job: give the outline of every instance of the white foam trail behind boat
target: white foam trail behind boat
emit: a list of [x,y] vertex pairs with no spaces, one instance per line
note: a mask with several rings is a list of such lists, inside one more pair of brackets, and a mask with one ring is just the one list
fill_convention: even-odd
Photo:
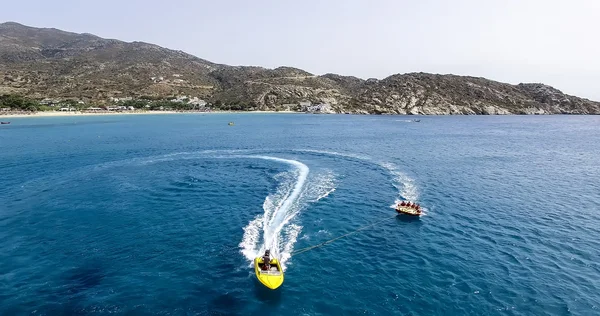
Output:
[[[245,156],[251,158],[270,160],[291,165],[295,168],[293,174],[295,177],[295,182],[289,178],[283,181],[278,188],[276,193],[271,195],[267,196],[263,204],[264,214],[259,215],[244,228],[244,234],[243,239],[240,245],[242,252],[247,259],[252,260],[259,255],[263,253],[265,249],[271,249],[274,256],[280,258],[283,267],[285,268],[285,263],[290,257],[293,246],[302,227],[297,225],[290,225],[286,226],[299,212],[300,208],[298,201],[303,189],[309,173],[309,168],[304,164],[298,161],[267,156]],[[263,242],[260,247],[261,236]],[[285,230],[282,235],[282,230],[285,226]]]
[[[387,169],[394,178],[393,185],[399,190],[399,195],[394,202],[390,207],[395,209],[397,205],[401,202],[403,197],[407,201],[417,202],[419,195],[418,189],[416,184],[414,180],[399,170],[394,164],[388,163],[381,163],[381,166]],[[422,206],[423,215],[427,215],[428,209]]]
[[328,170],[314,176],[311,180],[311,185],[306,187],[302,194],[302,200],[306,200],[306,202],[317,202],[327,197],[332,193],[335,192],[335,185],[336,179],[335,174],[330,170]]
[[413,179],[408,176],[399,170],[394,164],[390,163],[381,163],[380,165],[384,168],[388,170],[393,177],[393,184],[399,191],[399,198],[402,197],[407,200],[412,201],[416,201],[419,196],[418,191]]
[[343,153],[333,151],[306,149],[299,149],[298,152],[312,153],[343,157],[360,160],[376,164],[389,172],[392,177],[392,183],[398,190],[399,195],[394,202],[393,207],[403,198],[412,201],[417,201],[419,194],[417,187],[413,179],[399,170],[399,169],[395,164],[387,162],[381,162],[375,161],[369,157],[361,154]]
[[257,155],[248,155],[249,150],[206,150],[197,152],[182,152],[103,164],[98,168],[108,168],[113,166],[131,163],[150,164],[168,161],[203,158],[224,159],[236,159],[236,158],[269,160],[294,166],[294,171],[279,174],[275,177],[280,183],[275,193],[266,197],[263,206],[264,213],[259,215],[244,228],[243,241],[239,244],[245,257],[251,261],[266,249],[271,249],[274,255],[279,258],[284,268],[286,261],[290,258],[293,247],[303,226],[290,223],[299,212],[302,207],[301,200],[306,198],[310,202],[315,202],[326,197],[335,190],[332,173],[328,173],[324,177],[318,178],[314,189],[307,193],[304,189],[310,169],[304,164],[298,161],[269,156]]

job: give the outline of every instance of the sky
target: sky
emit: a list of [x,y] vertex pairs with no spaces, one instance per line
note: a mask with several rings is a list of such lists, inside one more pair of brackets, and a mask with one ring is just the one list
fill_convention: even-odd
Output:
[[600,0],[309,0],[167,0],[27,0],[7,1],[1,5],[0,22],[12,21],[35,27],[51,27],[79,33],[90,33],[103,37],[131,41],[143,41],[186,52],[213,62],[234,65],[248,65],[268,67],[288,66],[300,68],[316,74],[334,73],[365,78],[384,78],[395,73],[422,72],[476,76],[509,83],[539,82],[551,85],[566,93],[600,101]]

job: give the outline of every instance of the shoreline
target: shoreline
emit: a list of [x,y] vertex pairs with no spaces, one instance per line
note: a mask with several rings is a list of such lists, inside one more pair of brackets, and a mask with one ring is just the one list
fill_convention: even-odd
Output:
[[212,115],[225,114],[307,114],[330,115],[334,114],[355,115],[393,116],[406,116],[411,117],[434,116],[555,116],[559,115],[566,116],[596,116],[599,114],[507,114],[479,115],[428,114],[430,115],[422,114],[378,114],[350,113],[318,113],[308,112],[286,111],[212,111],[208,112],[188,111],[142,111],[120,112],[82,112],[74,111],[70,112],[50,111],[29,113],[25,112],[19,112],[11,114],[5,114],[8,112],[0,112],[0,118],[3,121],[10,118],[26,118],[55,117],[71,117],[94,116],[110,116],[133,115],[147,115],[190,114],[208,114]]
[[4,114],[0,112],[0,118],[4,119],[7,118],[16,118],[39,117],[68,117],[91,116],[107,116],[130,115],[156,115],[179,114],[229,114],[252,113],[265,113],[300,114],[304,112],[286,111],[218,111],[204,112],[192,111],[188,112],[176,111],[144,111],[122,112],[83,112],[75,111],[69,112],[49,111],[47,112],[19,113],[11,114]]

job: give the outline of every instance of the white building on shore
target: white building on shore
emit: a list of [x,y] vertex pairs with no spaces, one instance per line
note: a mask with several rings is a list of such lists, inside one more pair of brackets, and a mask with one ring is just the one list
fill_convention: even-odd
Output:
[[133,100],[133,97],[120,97],[122,98],[116,97],[109,97],[110,101],[115,103],[129,101]]
[[198,98],[199,97],[194,97],[189,99],[188,104],[192,105],[195,107],[205,107],[207,104],[207,102],[203,100]]
[[333,109],[332,109],[331,105],[330,105],[326,103],[320,103],[322,104],[317,104],[304,107],[302,107],[302,111],[308,112],[319,113],[334,113]]

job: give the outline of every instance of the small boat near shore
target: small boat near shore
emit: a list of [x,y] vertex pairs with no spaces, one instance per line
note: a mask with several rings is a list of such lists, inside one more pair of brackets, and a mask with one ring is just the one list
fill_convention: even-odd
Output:
[[418,216],[422,215],[422,211],[420,205],[414,203],[408,202],[400,202],[402,203],[398,203],[395,209],[398,214],[403,214],[411,216]]
[[12,122],[0,122],[0,124],[5,125],[7,125],[11,123]]

